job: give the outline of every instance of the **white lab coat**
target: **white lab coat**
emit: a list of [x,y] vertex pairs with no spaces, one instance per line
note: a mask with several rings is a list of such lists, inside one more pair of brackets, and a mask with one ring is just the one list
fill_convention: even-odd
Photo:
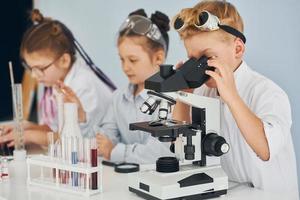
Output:
[[[230,180],[240,182],[247,182],[252,183],[254,187],[273,192],[285,192],[289,194],[293,193],[295,197],[298,196],[298,189],[296,163],[294,149],[290,130],[292,122],[290,105],[289,100],[285,92],[272,81],[254,71],[243,62],[234,73],[235,82],[239,95],[250,109],[253,112],[262,120],[266,137],[268,142],[270,153],[270,159],[266,161],[261,160],[246,142],[241,133],[227,105],[221,101],[221,135],[224,136],[231,147],[229,152],[221,158],[222,166],[226,172]],[[194,91],[195,94],[218,98],[217,90],[204,85]]]
[[[101,121],[106,113],[107,108],[112,96],[112,92],[94,73],[80,56],[77,56],[77,58],[64,80],[64,84],[70,87],[75,93],[80,100],[83,107],[86,113],[86,123],[80,123],[81,132],[83,136],[92,136],[94,135],[93,131],[90,131],[93,126]],[[58,121],[56,118],[50,126],[51,130],[58,131]]]

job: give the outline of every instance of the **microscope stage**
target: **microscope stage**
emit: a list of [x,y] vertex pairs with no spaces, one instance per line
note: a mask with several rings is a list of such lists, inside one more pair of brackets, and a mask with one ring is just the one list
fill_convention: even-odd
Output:
[[132,123],[129,125],[129,129],[132,130],[139,130],[151,133],[152,136],[155,137],[161,137],[165,136],[176,137],[183,131],[191,127],[191,124],[185,123],[180,121],[172,120],[160,120],[156,121],[150,121],[144,122]]

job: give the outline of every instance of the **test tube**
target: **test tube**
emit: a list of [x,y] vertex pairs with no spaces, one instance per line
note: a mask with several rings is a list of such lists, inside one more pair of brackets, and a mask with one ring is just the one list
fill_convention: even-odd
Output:
[[84,149],[85,159],[85,163],[87,163],[90,167],[91,161],[91,152],[90,154],[91,146],[91,142],[89,138],[84,138]]
[[[61,151],[61,140],[60,139],[56,140],[56,141],[54,145],[54,150],[55,148],[54,153],[55,158],[60,159],[61,159],[61,154],[62,156]],[[58,177],[56,177],[56,173],[52,175],[54,176],[52,177],[55,177],[55,182],[58,178],[59,182],[61,177],[61,172],[62,171],[58,170]]]
[[[78,140],[78,162],[81,164],[85,163],[84,162],[84,145],[82,137],[79,137]],[[84,173],[79,173],[79,183],[78,183],[81,189],[84,189]]]
[[[72,143],[71,160],[72,164],[77,164],[78,162],[78,141],[77,137],[72,137],[71,139]],[[75,187],[79,185],[78,182],[78,174],[77,172],[73,172],[71,173],[72,181],[72,186],[76,186]]]
[[18,150],[24,150],[24,141],[23,124],[22,126],[23,120],[23,112],[22,93],[22,85],[20,84],[14,84],[12,85],[13,97],[13,104],[14,122],[14,133],[15,149]]
[[78,152],[78,162],[79,162],[83,163],[84,161],[84,154],[83,139],[80,137],[75,137],[77,138]]
[[[84,138],[84,162],[87,164],[88,168],[91,164],[91,155],[90,151],[91,147],[90,139],[88,138]],[[82,178],[81,176],[81,181],[84,188],[89,188],[89,182],[87,182],[87,176],[85,173]]]
[[[96,167],[98,166],[97,153],[97,147],[96,138],[92,138],[91,141],[91,165],[92,167]],[[91,178],[91,189],[94,190],[98,189],[98,176],[97,172],[93,172],[95,173],[92,173]]]
[[[67,162],[68,164],[72,164],[72,149],[73,137],[69,136],[67,136],[67,150],[66,154]],[[72,185],[72,175],[71,171],[66,171],[66,175],[67,185],[68,183],[71,187]]]
[[2,180],[8,180],[9,178],[8,162],[7,158],[4,158],[0,161],[2,161]]
[[[48,156],[49,156],[52,161],[55,156],[55,151],[54,138],[54,134],[53,132],[49,132],[47,133],[48,147]],[[56,177],[56,170],[54,167],[52,170],[52,177],[54,181]]]
[[[20,113],[22,115],[20,118],[24,119],[23,118],[23,108],[22,104],[21,103],[21,108],[20,106],[22,112],[20,112],[17,114],[16,115],[17,107],[17,102],[21,102],[22,103],[22,94],[22,89],[18,88],[18,86],[15,86],[14,79],[13,68],[12,63],[13,62],[9,61],[9,68],[10,76],[12,91],[13,106],[14,120],[18,117]],[[4,150],[8,153],[5,155],[12,155],[13,153],[14,147],[8,147],[6,142],[6,144],[4,144]],[[24,149],[24,144],[22,145],[23,142],[19,145],[19,139],[18,139],[17,143],[14,143],[19,147],[21,151],[22,147],[23,146]],[[16,126],[16,131],[21,130],[23,130],[19,128],[22,122],[18,122],[19,127]],[[17,91],[18,93],[17,95],[15,91],[17,87]],[[15,99],[19,98],[18,101]],[[24,141],[22,140],[22,137],[21,136],[21,141]],[[14,137],[16,136],[14,133]],[[21,101],[20,100],[21,97]],[[16,140],[14,141],[16,142]],[[19,97],[16,97],[17,96]]]
[[[67,137],[63,135],[61,135],[61,159],[64,163],[66,161],[67,157],[67,148],[68,150],[67,141]],[[61,170],[59,171],[60,177],[60,183],[65,184],[67,183],[67,174],[66,170]]]

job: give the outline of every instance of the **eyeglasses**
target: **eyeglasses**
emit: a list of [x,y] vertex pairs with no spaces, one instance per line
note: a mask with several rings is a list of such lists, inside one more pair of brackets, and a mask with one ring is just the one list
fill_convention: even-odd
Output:
[[[246,38],[243,33],[232,27],[227,25],[220,24],[220,21],[218,17],[214,15],[207,11],[202,11],[198,16],[198,23],[193,25],[201,31],[214,31],[220,29],[221,29],[239,38],[245,43],[246,43]],[[174,29],[179,32],[180,32],[186,28],[188,26],[187,25],[180,16],[180,14],[179,14],[175,16],[172,24]]]
[[29,71],[33,74],[33,73],[37,75],[39,77],[40,77],[44,76],[45,72],[44,74],[45,70],[46,70],[50,67],[63,56],[59,56],[59,57],[55,59],[50,63],[47,65],[43,67],[31,67],[23,60],[21,63],[24,68]]
[[157,26],[156,24],[155,24],[149,19],[145,17],[138,15],[131,15],[133,16],[129,16],[122,24],[119,29],[119,32],[122,32],[126,30],[130,30],[137,34],[145,36],[152,40],[152,41],[157,42],[162,45],[165,51],[167,50],[167,47],[166,42],[163,37],[161,32]]

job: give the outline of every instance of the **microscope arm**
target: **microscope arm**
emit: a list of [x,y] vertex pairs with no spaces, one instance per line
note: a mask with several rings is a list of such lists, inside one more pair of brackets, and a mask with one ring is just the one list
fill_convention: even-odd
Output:
[[[195,150],[195,158],[200,158],[204,155],[199,156],[198,152],[204,151],[205,155],[209,155],[220,156],[228,152],[229,146],[223,137],[219,137],[220,133],[220,101],[219,99],[196,95],[196,94],[179,91],[177,92],[164,93],[164,95],[168,96],[176,100],[191,106],[205,110],[205,119],[201,119],[205,121],[205,126],[204,130],[205,136],[202,140],[202,145],[202,149]],[[187,152],[184,153],[187,154]]]

